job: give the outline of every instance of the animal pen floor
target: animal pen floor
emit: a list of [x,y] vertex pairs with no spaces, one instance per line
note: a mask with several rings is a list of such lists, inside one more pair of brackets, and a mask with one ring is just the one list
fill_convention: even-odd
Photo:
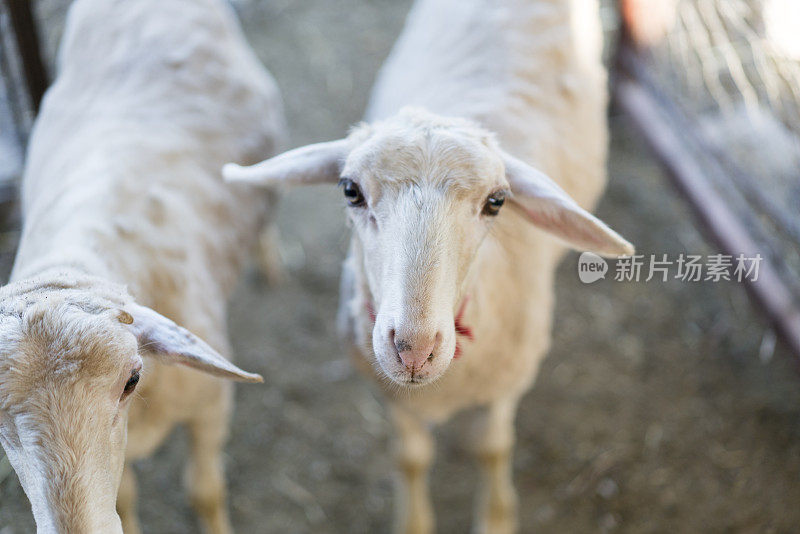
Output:
[[[658,282],[620,283],[609,279],[585,286],[577,280],[577,255],[570,254],[560,269],[553,350],[519,412],[515,478],[519,492],[522,532],[791,532],[800,528],[800,379],[780,342],[773,353],[758,350],[767,328],[737,284]],[[378,394],[351,367],[335,335],[338,276],[347,241],[339,193],[331,187],[289,191],[281,205],[279,218],[290,277],[276,288],[263,285],[252,272],[244,279],[231,303],[230,328],[239,363],[264,375],[266,384],[239,386],[227,461],[232,516],[237,532],[388,532],[392,509],[389,425]],[[375,72],[401,26],[408,3],[385,0],[240,2],[236,2],[252,43],[283,89],[293,146],[341,136],[360,116]],[[623,121],[614,118],[609,187],[599,215],[637,245],[639,253],[710,253],[693,225],[693,219]],[[180,482],[187,441],[181,430],[152,459],[137,464],[141,487],[140,512],[146,532],[193,533],[198,529]],[[470,421],[467,413],[442,429],[432,483],[440,533],[468,532],[476,475],[465,443]],[[13,473],[0,480],[0,534],[20,534],[34,531],[29,506]],[[52,51],[65,2],[48,0],[38,4],[48,21],[47,48]],[[10,269],[11,250],[2,255],[4,274]]]

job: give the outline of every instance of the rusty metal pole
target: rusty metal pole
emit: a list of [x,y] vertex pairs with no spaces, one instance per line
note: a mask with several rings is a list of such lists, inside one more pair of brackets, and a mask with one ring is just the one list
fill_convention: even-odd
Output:
[[21,57],[25,80],[31,105],[34,113],[37,113],[43,95],[48,85],[48,79],[40,51],[39,38],[36,21],[33,16],[31,2],[30,0],[5,0],[18,49]]

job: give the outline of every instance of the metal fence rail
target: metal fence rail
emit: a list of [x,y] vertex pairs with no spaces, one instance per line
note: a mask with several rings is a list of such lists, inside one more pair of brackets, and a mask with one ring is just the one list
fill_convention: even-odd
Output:
[[[614,95],[616,104],[627,114],[695,212],[702,226],[725,255],[760,254],[764,259],[759,279],[747,288],[790,347],[800,358],[800,157],[800,63],[785,59],[771,43],[762,14],[773,0],[622,0],[623,25],[616,58]],[[649,11],[648,2],[660,2],[661,10]],[[640,20],[656,13],[660,20]]]

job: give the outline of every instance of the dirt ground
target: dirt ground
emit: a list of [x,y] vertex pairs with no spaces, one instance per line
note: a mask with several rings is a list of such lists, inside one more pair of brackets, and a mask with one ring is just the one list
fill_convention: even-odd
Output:
[[[766,351],[771,333],[738,284],[659,282],[620,283],[609,279],[585,286],[577,278],[577,254],[569,255],[560,269],[553,349],[535,385],[522,404],[517,423],[519,441],[514,462],[523,533],[800,532],[800,379],[785,346]],[[338,275],[348,237],[339,197],[330,187],[290,191],[281,206],[279,218],[290,277],[278,287],[266,287],[252,272],[245,277],[231,304],[230,326],[239,364],[266,377],[266,385],[239,386],[227,462],[232,518],[238,532],[380,533],[389,531],[392,508],[392,465],[388,450],[390,430],[378,392],[353,371],[335,336]],[[252,43],[283,89],[293,146],[340,136],[360,117],[375,72],[401,26],[408,3],[389,0],[291,1],[257,2],[236,1]],[[614,117],[609,189],[598,213],[646,254],[710,253],[687,210],[624,123]],[[140,463],[140,513],[147,532],[192,533],[199,529],[180,483],[187,442],[181,430],[152,458]],[[431,479],[440,533],[468,532],[476,475],[464,439],[471,421],[468,413],[440,430],[439,456]],[[0,534],[20,534],[34,531],[29,507],[13,473],[0,481]],[[52,0],[38,5],[57,29],[64,3]],[[15,234],[6,233],[5,272]]]

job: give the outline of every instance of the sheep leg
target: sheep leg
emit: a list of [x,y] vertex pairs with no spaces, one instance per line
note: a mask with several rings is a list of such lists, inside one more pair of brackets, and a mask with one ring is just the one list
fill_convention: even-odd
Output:
[[517,531],[517,496],[513,485],[512,466],[512,455],[515,436],[514,425],[518,399],[514,398],[496,402],[490,405],[482,416],[476,451],[481,469],[482,478],[477,507],[476,531],[482,534],[509,534]]
[[136,476],[131,465],[126,462],[123,471],[117,498],[117,511],[120,517],[124,534],[139,534],[141,531],[136,511],[137,495],[137,487]]
[[219,382],[219,400],[210,404],[209,408],[205,410],[189,423],[192,449],[186,474],[186,485],[192,504],[201,520],[204,531],[210,534],[230,534],[232,530],[227,509],[227,499],[222,451],[228,436],[228,422],[232,404],[232,386],[228,383]]
[[434,456],[434,442],[430,431],[423,421],[399,406],[391,406],[391,413],[397,434],[395,454],[398,470],[395,511],[395,532],[399,534],[426,534],[434,531],[434,515],[428,488],[428,472]]
[[265,224],[261,230],[258,241],[257,259],[259,271],[269,285],[277,285],[283,281],[286,277],[286,271],[280,253],[280,239],[276,224],[270,221]]

